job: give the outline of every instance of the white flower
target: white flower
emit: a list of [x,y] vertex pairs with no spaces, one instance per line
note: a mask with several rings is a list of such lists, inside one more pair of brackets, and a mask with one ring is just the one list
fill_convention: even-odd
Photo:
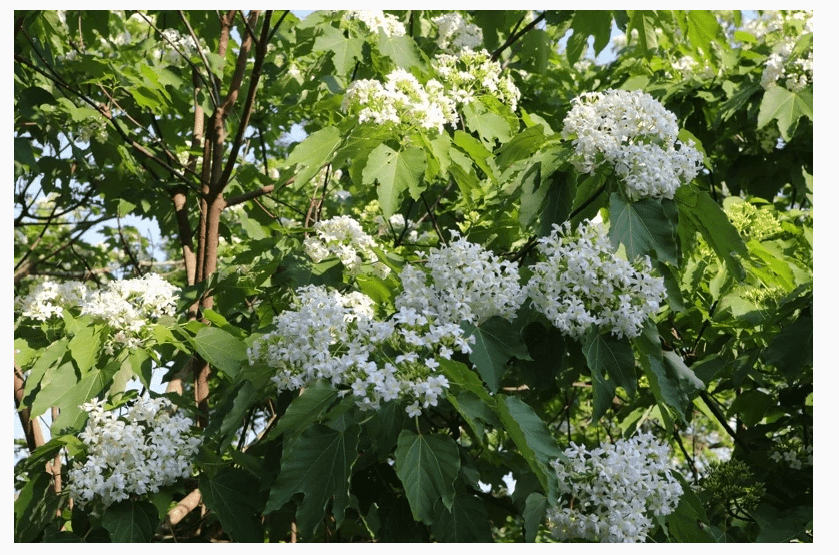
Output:
[[308,256],[316,263],[320,262],[331,256],[337,256],[351,275],[357,275],[366,265],[374,274],[384,277],[388,275],[389,269],[385,264],[379,261],[378,257],[372,249],[377,246],[372,237],[365,233],[358,222],[349,216],[337,216],[328,220],[323,220],[314,224],[313,229],[316,234],[308,237],[304,240],[304,248]]
[[571,138],[576,150],[575,169],[588,174],[604,162],[614,165],[616,172],[627,186],[627,193],[633,201],[642,198],[672,198],[680,185],[695,179],[702,161],[702,155],[694,148],[692,143],[684,144],[676,140],[679,130],[674,114],[648,94],[638,91],[609,90],[603,93],[590,91],[574,99],[572,108],[565,118],[562,134],[564,138]]
[[467,23],[463,18],[461,14],[457,12],[451,12],[431,19],[438,27],[438,36],[437,43],[440,48],[448,53],[454,53],[466,49],[474,50],[481,46],[483,42],[482,30],[476,25]]
[[641,433],[628,440],[620,440],[613,444],[604,444],[590,451],[573,443],[564,453],[567,462],[558,459],[552,463],[557,475],[561,496],[556,507],[549,509],[547,516],[548,525],[556,539],[563,540],[581,539],[603,542],[644,542],[653,524],[651,516],[665,516],[674,510],[683,491],[678,481],[672,476],[668,467],[668,447],[658,443],[652,435]]
[[363,22],[371,32],[377,33],[381,30],[385,35],[393,37],[405,35],[405,27],[393,14],[385,14],[380,10],[356,10],[354,11],[347,11],[344,15],[344,20],[359,20]]
[[191,459],[197,452],[202,439],[188,435],[192,420],[178,415],[171,415],[172,405],[166,398],[152,399],[146,395],[135,400],[123,416],[104,410],[105,400],[94,399],[80,407],[89,413],[86,429],[78,436],[87,445],[87,459],[83,464],[77,461],[69,473],[68,491],[73,499],[83,506],[97,497],[105,507],[135,494],[140,495],[156,492],[161,488],[191,475]]
[[22,316],[44,321],[60,317],[65,309],[78,313],[91,315],[98,323],[107,323],[113,333],[105,347],[106,351],[113,352],[114,341],[132,348],[140,346],[143,338],[156,320],[166,315],[173,315],[175,311],[178,289],[164,280],[158,274],[147,274],[143,278],[113,281],[103,290],[89,290],[83,283],[72,281],[63,283],[45,282],[36,287],[25,299],[18,300]]
[[663,278],[652,276],[649,258],[645,257],[632,263],[616,256],[603,226],[584,221],[574,235],[570,234],[570,223],[563,226],[555,225],[551,235],[539,240],[540,248],[546,259],[532,266],[533,275],[525,288],[525,294],[531,298],[534,307],[541,312],[563,333],[577,339],[583,338],[592,326],[597,327],[618,337],[636,337],[641,333],[645,320],[658,310],[665,293]]

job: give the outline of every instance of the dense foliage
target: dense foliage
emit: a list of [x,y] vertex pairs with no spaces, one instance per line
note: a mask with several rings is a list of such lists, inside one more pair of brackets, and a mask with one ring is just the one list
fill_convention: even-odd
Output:
[[[15,468],[15,541],[458,542],[520,541],[807,542],[813,538],[813,72],[812,12],[623,11],[315,12],[301,20],[288,11],[233,11],[73,11],[15,12],[15,403],[25,436]],[[123,219],[149,219],[163,238],[158,246]],[[608,49],[615,59],[599,65],[591,57]]]

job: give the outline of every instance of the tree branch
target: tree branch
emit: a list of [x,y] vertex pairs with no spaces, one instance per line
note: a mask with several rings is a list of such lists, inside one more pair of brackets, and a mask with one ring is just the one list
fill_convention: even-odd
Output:
[[527,25],[518,32],[511,35],[498,49],[494,51],[491,57],[491,61],[497,61],[503,51],[536,26],[540,22],[546,18],[546,14],[543,12]]
[[20,406],[22,404],[25,388],[25,379],[20,368],[15,361],[14,368],[14,394],[15,406],[18,410],[18,414],[24,433],[28,448],[31,454],[37,447],[45,444],[44,438],[39,423],[35,420],[31,420],[31,412],[29,407],[21,409]]

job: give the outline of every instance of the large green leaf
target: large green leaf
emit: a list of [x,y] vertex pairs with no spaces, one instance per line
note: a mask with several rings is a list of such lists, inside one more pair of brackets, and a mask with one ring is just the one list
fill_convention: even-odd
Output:
[[338,390],[333,387],[326,381],[318,380],[310,385],[296,398],[290,404],[269,435],[269,439],[273,439],[284,433],[291,431],[295,434],[304,431],[326,411],[338,397]]
[[479,141],[471,135],[457,129],[454,134],[454,143],[463,150],[490,179],[493,183],[498,184],[497,172],[492,161],[492,153]]
[[683,493],[675,510],[666,517],[668,533],[677,541],[683,543],[715,543],[714,537],[708,530],[708,520],[703,505],[690,486],[677,472],[676,477],[682,485]]
[[85,375],[82,379],[63,394],[55,403],[61,410],[60,416],[52,423],[51,430],[53,434],[66,433],[80,430],[87,417],[87,413],[80,408],[81,405],[96,397],[101,397],[108,387],[114,375],[119,370],[121,365],[119,361],[113,361],[103,368],[94,370]]
[[707,192],[698,190],[694,185],[685,185],[677,189],[675,197],[679,210],[679,227],[684,226],[691,233],[699,231],[720,259],[724,261],[728,270],[736,279],[741,280],[745,278],[745,271],[738,257],[744,258],[748,256],[748,250],[738,231],[728,219],[721,207],[713,200]]
[[535,542],[536,536],[539,529],[546,516],[548,504],[545,496],[537,492],[533,492],[528,495],[525,504],[525,509],[523,513],[524,521],[524,533],[525,541],[529,543]]
[[550,467],[550,460],[561,457],[561,452],[546,425],[536,414],[530,406],[517,398],[498,394],[493,396],[488,393],[478,375],[460,362],[445,360],[440,360],[440,368],[451,384],[450,392],[457,395],[462,390],[474,394],[488,407],[494,412],[504,430],[510,435],[519,451],[535,474],[547,495],[554,498],[556,493],[556,475]]
[[789,380],[793,380],[805,369],[813,365],[813,319],[811,315],[805,313],[793,323],[787,326],[777,335],[771,341],[763,356],[765,362],[774,366]]
[[573,32],[567,43],[566,53],[570,64],[574,65],[589,48],[588,38],[594,35],[594,52],[596,57],[608,45],[611,37],[612,23],[612,13],[607,10],[575,10],[571,25]]
[[696,53],[699,54],[700,48],[704,58],[709,58],[712,53],[712,42],[717,42],[722,34],[722,29],[714,13],[708,10],[691,10],[686,13],[687,19],[687,35]]
[[323,33],[316,38],[313,47],[313,51],[318,52],[322,52],[329,51],[333,53],[332,62],[339,74],[346,75],[354,66],[357,61],[362,59],[362,47],[365,41],[360,38],[345,38],[342,30],[329,26],[321,26]]
[[[40,385],[41,391],[46,387],[51,379],[52,372],[58,367],[57,363],[63,358],[68,349],[69,339],[65,337],[54,342],[44,349],[40,354],[35,360],[29,374],[24,391],[24,401],[31,404],[30,394]],[[39,413],[33,413],[36,417]]]
[[331,161],[332,157],[342,140],[341,134],[336,127],[327,127],[311,134],[295,147],[285,162],[284,167],[290,167],[298,164],[298,171],[295,177],[294,188],[298,190],[304,186],[314,176],[318,173],[323,166]]
[[398,211],[401,201],[400,197],[404,191],[410,189],[412,196],[417,199],[421,192],[420,183],[426,166],[425,152],[417,147],[410,147],[398,152],[381,143],[370,155],[362,174],[364,184],[370,185],[378,184],[378,197],[384,216],[388,218]]
[[53,406],[62,406],[61,402],[67,392],[73,388],[79,381],[73,363],[67,362],[51,371],[48,375],[49,381],[45,379],[40,390],[36,396],[31,406],[31,414],[33,417],[42,415],[49,408]]
[[206,361],[232,378],[239,373],[243,362],[247,360],[247,346],[242,340],[221,329],[213,327],[204,327],[198,331],[194,339],[195,349]]
[[51,484],[51,475],[46,473],[43,468],[28,482],[23,487],[14,501],[14,541],[28,543],[34,541],[43,529],[51,522],[56,519],[56,511],[61,501],[60,497],[55,494]]
[[414,519],[431,525],[438,518],[434,510],[435,501],[442,498],[444,508],[451,510],[455,493],[454,482],[457,477],[460,466],[460,460],[457,445],[451,437],[441,434],[431,434],[419,435],[409,430],[403,430],[399,436],[395,453],[395,471],[405,489],[405,494],[410,504]]
[[507,370],[507,364],[512,359],[531,360],[530,356],[525,343],[515,326],[502,317],[494,316],[477,327],[464,323],[466,333],[475,337],[475,342],[469,357],[488,386],[491,391],[496,392],[500,386],[500,382]]
[[656,32],[656,28],[661,26],[657,15],[655,11],[647,10],[626,11],[629,16],[629,20],[626,31],[627,38],[632,36],[632,30],[637,30],[638,34],[637,37],[638,45],[645,57],[649,58],[658,46],[658,40]]
[[659,259],[674,264],[678,262],[675,234],[673,223],[666,213],[662,202],[651,199],[644,199],[631,203],[624,200],[620,194],[614,192],[610,198],[610,222],[609,235],[615,249],[620,242],[625,246],[628,259],[632,260],[639,256],[644,256],[654,251]]
[[627,338],[618,339],[610,333],[600,333],[597,329],[593,329],[586,335],[583,346],[583,351],[589,368],[593,371],[603,372],[613,379],[617,385],[623,387],[629,395],[634,395],[636,389],[637,381],[635,374],[635,361],[632,348]]
[[223,468],[213,478],[203,474],[198,485],[205,505],[218,517],[224,530],[236,542],[262,543],[264,539],[264,531],[257,515],[260,509],[258,492],[259,488],[259,481],[245,470],[230,468]]
[[388,57],[399,67],[408,70],[413,67],[418,67],[422,68],[425,64],[422,53],[417,46],[413,38],[407,35],[399,36],[389,36],[382,30],[379,31],[379,51],[383,54]]
[[432,533],[440,542],[455,543],[492,543],[493,539],[487,510],[483,502],[472,494],[460,493],[453,499],[451,511],[442,506],[442,500],[437,500],[435,510],[438,517],[431,526]]
[[327,504],[332,500],[332,513],[339,528],[344,519],[344,513],[349,504],[349,483],[352,467],[358,456],[359,426],[353,425],[341,432],[325,426],[316,424],[305,430],[298,439],[284,449],[280,475],[272,486],[265,509],[266,513],[280,509],[296,493],[303,493],[304,497],[297,510],[298,530],[305,540],[310,538],[325,514]]
[[798,124],[798,120],[803,116],[813,119],[813,93],[809,90],[802,90],[795,93],[789,91],[781,86],[776,85],[766,91],[761,102],[758,118],[758,130],[773,120],[777,120],[779,129],[784,140],[789,141],[792,137]]
[[97,329],[92,326],[87,326],[78,330],[69,343],[68,347],[79,371],[83,373],[91,369],[94,365],[98,357],[101,344],[101,335]]
[[462,108],[463,114],[465,118],[466,126],[472,131],[478,133],[481,140],[487,148],[493,149],[495,145],[495,141],[498,140],[503,144],[510,140],[512,136],[509,121],[502,116],[490,110],[484,103],[479,100],[474,100]]
[[102,526],[109,532],[112,543],[150,543],[159,523],[158,511],[153,504],[144,501],[124,500],[109,506],[102,516]]

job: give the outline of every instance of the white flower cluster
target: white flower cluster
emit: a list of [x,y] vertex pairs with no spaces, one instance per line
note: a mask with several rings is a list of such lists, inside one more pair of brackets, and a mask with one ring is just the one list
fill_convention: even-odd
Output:
[[617,174],[623,179],[628,196],[635,201],[641,198],[673,198],[676,190],[681,184],[696,178],[703,157],[693,146],[693,141],[683,142],[677,140],[679,130],[675,116],[650,95],[639,91],[609,90],[603,93],[590,91],[574,99],[573,107],[564,120],[563,138],[572,138],[576,150],[575,169],[588,174],[605,161],[613,165]]
[[357,114],[359,123],[372,122],[378,125],[392,124],[404,130],[416,129],[429,130],[441,133],[446,124],[454,124],[457,120],[454,102],[446,95],[442,84],[433,79],[422,85],[413,75],[402,69],[397,69],[389,74],[384,85],[376,80],[356,80],[347,88],[342,105],[344,111]]
[[800,470],[805,466],[813,466],[813,449],[812,444],[805,448],[799,444],[788,444],[781,445],[771,453],[770,458],[777,463],[782,463],[791,468],[796,470]]
[[455,330],[421,338],[412,330],[418,341],[406,339],[406,331],[397,329],[397,320],[381,321],[374,319],[371,298],[357,292],[346,295],[311,285],[297,289],[297,307],[279,314],[274,321],[275,329],[255,341],[248,351],[250,364],[261,362],[277,369],[278,373],[273,379],[280,391],[299,389],[318,379],[324,379],[354,395],[358,407],[365,411],[379,409],[380,403],[405,398],[410,404],[406,411],[413,416],[421,412],[419,407],[436,406],[438,398],[448,386],[446,378],[433,370],[439,365],[434,356],[451,356]]
[[191,475],[191,459],[197,452],[202,439],[188,435],[192,420],[172,413],[172,404],[165,398],[154,399],[144,396],[136,400],[121,417],[115,412],[104,411],[105,401],[94,400],[81,406],[89,413],[86,429],[79,436],[87,447],[87,459],[85,463],[76,462],[69,474],[68,490],[72,499],[82,506],[98,498],[105,507],[134,495],[153,493],[166,486]]
[[478,96],[487,95],[495,96],[503,103],[509,105],[514,112],[517,108],[517,104],[520,97],[520,92],[511,78],[507,75],[502,76],[502,68],[498,62],[492,60],[490,54],[485,50],[475,51],[467,49],[456,55],[442,54],[435,56],[432,66],[447,90],[447,94],[459,105],[468,104]]
[[346,295],[313,286],[298,288],[296,308],[281,313],[274,320],[274,330],[256,340],[247,352],[251,364],[263,363],[278,370],[273,380],[281,391],[299,389],[318,379],[324,379],[352,394],[361,410],[376,410],[382,402],[398,399],[407,401],[407,414],[417,417],[425,407],[436,406],[439,397],[448,387],[448,380],[436,371],[440,359],[450,359],[455,351],[467,354],[471,351],[470,340],[460,325],[463,320],[476,325],[495,314],[511,319],[524,299],[515,266],[494,256],[489,252],[456,236],[451,247],[432,251],[427,262],[431,284],[423,270],[408,266],[400,274],[404,290],[395,301],[397,312],[385,321],[375,319],[372,299],[357,292]]
[[812,11],[788,11],[766,10],[761,12],[759,16],[745,21],[740,30],[752,34],[757,40],[772,40],[768,35],[787,35],[788,37],[797,36],[799,32],[813,33]]
[[338,216],[315,223],[313,227],[315,234],[308,237],[304,240],[304,248],[308,256],[317,263],[331,256],[337,256],[350,274],[355,275],[359,273],[364,265],[369,265],[374,274],[384,278],[389,274],[389,268],[379,260],[372,248],[377,246],[372,237],[365,233],[357,221],[348,216]]
[[104,347],[112,355],[116,343],[132,348],[139,347],[142,343],[143,335],[150,323],[165,315],[173,315],[176,307],[176,296],[179,289],[166,282],[157,274],[152,273],[137,279],[110,282],[105,290],[88,290],[83,283],[72,281],[63,283],[45,282],[37,286],[27,297],[18,301],[22,316],[45,322],[61,316],[64,309],[76,311],[83,315],[88,314],[100,321],[107,323],[113,333]]
[[480,47],[483,42],[483,37],[482,30],[476,25],[468,23],[463,19],[462,15],[456,12],[451,12],[432,19],[433,23],[437,25],[438,29],[438,37],[437,41],[438,47],[447,53],[451,54],[466,49],[474,50]]
[[397,306],[413,310],[428,316],[432,316],[439,322],[458,324],[463,321],[477,325],[496,314],[512,321],[524,300],[524,292],[519,283],[519,275],[515,264],[500,258],[454,233],[453,240],[448,247],[431,249],[426,265],[428,274],[416,267],[408,266],[400,274],[404,291],[397,299]]
[[[162,56],[163,61],[169,64],[176,65],[184,63],[183,56],[190,57],[198,55],[199,51],[193,38],[174,29],[167,29],[162,31],[163,38],[160,45],[160,49],[154,49],[153,54],[154,58]],[[207,47],[202,44],[202,50],[207,51]]]
[[492,61],[489,54],[484,50],[477,52],[466,49],[458,55],[439,54],[432,63],[437,78],[432,78],[423,85],[410,73],[402,69],[393,70],[387,77],[384,84],[376,80],[368,79],[354,81],[346,90],[342,104],[342,110],[357,117],[359,123],[372,122],[378,125],[391,125],[404,132],[420,130],[442,133],[446,124],[454,125],[457,121],[457,106],[468,104],[481,95],[492,95],[515,110],[521,93],[509,76],[502,76],[501,64]]
[[700,78],[712,78],[717,74],[706,62],[701,70],[699,68],[699,64],[696,59],[688,55],[684,55],[672,64],[672,69],[684,78],[688,78],[692,76],[696,76]]
[[603,226],[584,221],[574,235],[570,233],[570,224],[556,225],[550,235],[539,240],[545,259],[532,266],[533,275],[525,288],[525,294],[530,297],[534,306],[565,334],[577,339],[583,338],[593,325],[618,337],[637,337],[641,332],[645,320],[658,311],[665,294],[663,278],[652,276],[649,257],[644,257],[632,263],[615,255]]
[[807,57],[790,59],[794,45],[792,41],[781,44],[766,60],[761,78],[761,85],[765,90],[777,85],[778,81],[782,81],[786,89],[792,92],[799,92],[813,83],[813,50],[809,51]]
[[558,477],[559,489],[562,495],[556,508],[548,509],[547,521],[554,537],[560,540],[581,539],[607,543],[644,542],[653,524],[650,515],[660,516],[669,514],[674,510],[683,491],[678,481],[672,476],[668,466],[668,447],[658,443],[651,434],[639,434],[628,440],[620,440],[613,444],[604,444],[590,451],[573,443],[564,453],[569,462],[554,461],[553,465]]
[[371,32],[376,33],[380,30],[390,37],[405,36],[405,26],[399,21],[397,17],[391,14],[385,14],[380,10],[351,10],[344,13],[344,20],[358,20],[363,22]]

